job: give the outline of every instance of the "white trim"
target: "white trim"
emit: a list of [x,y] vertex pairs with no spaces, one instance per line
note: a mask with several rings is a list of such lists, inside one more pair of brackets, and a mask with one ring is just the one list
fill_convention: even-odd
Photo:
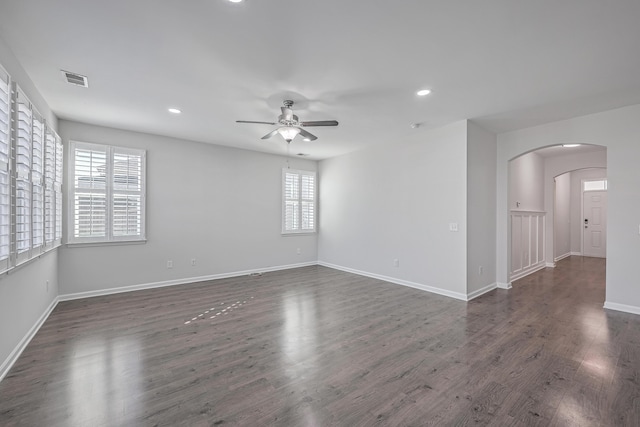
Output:
[[[70,214],[67,219],[67,244],[80,244],[146,241],[146,150],[132,148],[70,140],[68,153],[69,175],[67,186],[68,197],[67,202],[67,210]],[[75,235],[76,231],[75,215],[76,209],[76,193],[83,193],[87,190],[92,194],[98,194],[105,197],[105,232],[104,236],[88,237],[80,237]],[[86,190],[76,186],[76,155],[78,150],[88,150],[105,154],[105,176],[104,189],[91,188]],[[135,235],[130,234],[118,236],[114,235],[114,208],[116,195],[140,197],[140,233]],[[115,188],[116,155],[132,155],[140,158],[140,188],[136,190],[122,189]]]
[[582,252],[570,252],[570,255],[573,256],[582,256]]
[[[555,268],[556,266],[555,262],[548,262],[544,264],[544,267],[549,268]],[[537,269],[536,271],[538,271]],[[527,274],[529,274],[528,272]]]
[[507,290],[512,289],[512,285],[511,282],[507,283],[506,283],[496,282],[497,288]]
[[193,277],[141,284],[103,289],[99,290],[59,295],[59,301],[66,301],[115,294],[134,291],[158,288],[195,283],[205,281],[229,278],[247,275],[257,273],[261,273],[291,269],[317,265],[315,262],[302,263],[269,267],[240,271]]
[[323,266],[363,276],[377,279],[392,283],[401,285],[453,298],[464,301],[467,301],[467,295],[461,293],[449,291],[441,288],[426,285],[391,277],[363,271],[341,266],[321,261],[316,264]]
[[[557,262],[572,255],[572,253],[570,252],[568,252],[564,254],[554,258],[554,261]],[[547,263],[547,265],[549,268],[549,264],[551,263]],[[555,268],[555,265],[554,266]]]
[[619,311],[633,314],[640,315],[640,307],[627,305],[623,304],[614,303],[605,301],[604,306],[605,309],[607,309]]
[[22,339],[0,366],[0,382],[3,380],[15,363],[32,339],[44,323],[55,308],[60,300],[57,296],[50,304],[33,326]]
[[[514,271],[514,257],[510,259],[511,265],[509,269],[509,280],[512,281],[545,267],[546,253],[546,233],[547,229],[546,224],[547,220],[545,211],[537,211],[511,210],[509,218],[509,231],[510,241],[509,245],[512,251],[513,244],[515,236],[527,236],[527,239],[521,239],[521,247],[517,248],[520,253],[518,266]],[[514,234],[514,218],[521,217],[521,224],[518,231]],[[522,248],[522,241],[528,242],[526,248]],[[541,248],[542,254],[538,256]],[[539,235],[542,230],[542,236]]]
[[[535,267],[530,270],[527,270],[520,273],[511,277],[511,282],[522,278],[541,270],[548,267],[545,263],[542,263],[542,264]],[[556,266],[552,264],[551,266],[555,267]]]
[[544,216],[546,215],[546,211],[532,210],[525,210],[515,209],[511,209],[510,211],[511,213],[524,214],[543,214],[540,216]]
[[498,288],[498,286],[496,282],[493,283],[488,285],[482,288],[467,294],[467,301],[469,301],[478,297],[493,290]]
[[[317,234],[318,199],[318,185],[317,172],[304,170],[292,169],[286,167],[282,169],[281,180],[282,184],[281,236],[291,235]],[[297,213],[299,217],[299,225],[298,229],[286,230],[286,207],[287,201],[294,201],[298,203]],[[312,229],[302,229],[302,202],[313,203],[313,225]],[[298,197],[294,199],[287,199],[286,194],[287,181],[286,178],[287,174],[297,175],[298,185]],[[313,178],[313,195],[312,199],[303,199],[302,194],[302,176],[309,176]]]

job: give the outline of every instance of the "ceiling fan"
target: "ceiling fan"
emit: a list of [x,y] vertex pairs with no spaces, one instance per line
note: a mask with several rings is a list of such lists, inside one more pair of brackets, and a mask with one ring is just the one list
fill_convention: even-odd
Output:
[[248,121],[238,120],[237,123],[267,124],[270,125],[280,125],[280,127],[265,135],[260,139],[267,139],[277,134],[281,135],[287,143],[290,143],[298,134],[302,136],[305,141],[313,141],[317,139],[316,136],[301,128],[301,127],[324,126],[337,126],[338,122],[334,120],[318,121],[299,121],[298,116],[293,114],[292,108],[294,103],[292,100],[284,100],[283,105],[285,106],[281,107],[282,114],[278,116],[278,122]]

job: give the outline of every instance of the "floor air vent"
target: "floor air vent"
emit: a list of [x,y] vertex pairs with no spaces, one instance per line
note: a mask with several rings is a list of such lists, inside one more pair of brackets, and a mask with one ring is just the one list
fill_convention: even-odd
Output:
[[88,87],[88,78],[85,76],[67,71],[61,70],[66,79],[68,83],[75,85],[84,87]]

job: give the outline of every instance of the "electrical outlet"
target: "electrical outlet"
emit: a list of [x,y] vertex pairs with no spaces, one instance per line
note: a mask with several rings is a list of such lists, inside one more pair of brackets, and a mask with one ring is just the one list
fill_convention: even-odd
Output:
[[191,266],[196,266],[196,260],[197,259],[193,258],[191,260]]
[[483,275],[483,266],[479,266],[478,273],[478,275],[481,275],[479,276]]
[[394,267],[399,267],[399,259],[394,259],[393,262]]
[[452,232],[458,232],[458,223],[450,223],[449,226],[449,230]]
[[49,280],[46,280],[46,290],[48,293],[49,289]]
[[173,262],[172,260],[168,260],[166,264],[167,265],[167,269],[172,269],[173,267]]
[[301,249],[299,248],[297,248],[297,254],[300,255],[301,253]]

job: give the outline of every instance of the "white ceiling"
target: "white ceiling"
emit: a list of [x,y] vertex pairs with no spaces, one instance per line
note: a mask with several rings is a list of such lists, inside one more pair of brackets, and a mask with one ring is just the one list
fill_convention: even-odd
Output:
[[546,147],[541,149],[535,150],[535,153],[547,158],[551,157],[555,157],[578,154],[583,154],[585,153],[602,151],[606,152],[606,147],[602,146],[585,144],[582,144],[575,147],[564,147],[561,145]]
[[[363,0],[246,0],[238,5],[224,0],[0,0],[0,36],[10,47],[59,118],[280,154],[287,152],[280,136],[264,141],[259,138],[274,128],[267,125],[236,124],[235,119],[273,121],[285,97],[298,102],[294,110],[302,120],[339,120],[338,128],[307,128],[320,138],[314,142],[293,141],[291,153],[306,152],[318,160],[381,143],[391,144],[412,133],[469,118],[490,130],[501,132],[632,104],[640,103],[640,1],[636,0],[438,1],[403,0],[391,1]],[[64,81],[61,68],[89,76],[89,89],[71,86]],[[414,94],[420,88],[431,88],[434,93],[421,99]],[[184,110],[178,117],[168,114],[168,106]],[[412,130],[411,123],[423,124]]]

